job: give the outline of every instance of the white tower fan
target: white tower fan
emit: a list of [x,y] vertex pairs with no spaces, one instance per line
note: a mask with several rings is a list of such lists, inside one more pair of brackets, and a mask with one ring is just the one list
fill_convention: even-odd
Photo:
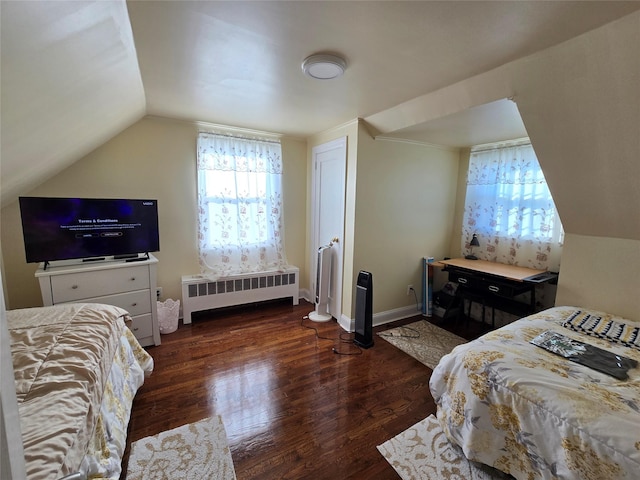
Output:
[[331,269],[331,262],[332,252],[331,245],[325,245],[318,249],[316,276],[316,288],[315,297],[316,309],[309,314],[309,319],[316,322],[325,322],[331,320],[332,316],[329,312],[329,284]]

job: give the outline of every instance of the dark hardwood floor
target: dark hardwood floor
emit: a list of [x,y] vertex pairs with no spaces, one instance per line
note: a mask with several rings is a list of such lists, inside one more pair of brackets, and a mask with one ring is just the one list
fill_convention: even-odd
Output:
[[[299,306],[292,306],[290,300],[198,314],[191,325],[183,325],[174,333],[162,336],[162,345],[148,348],[155,361],[155,370],[135,396],[128,442],[217,414],[224,422],[238,480],[261,479],[395,479],[399,478],[377,450],[377,446],[433,413],[436,408],[428,387],[431,370],[374,334],[374,347],[364,350],[357,348],[335,321],[316,323],[304,318],[314,307],[302,300]],[[473,338],[481,332],[464,324],[452,330],[466,338]],[[425,318],[417,316],[376,328],[376,332]],[[447,322],[443,327],[451,329],[455,322]],[[125,471],[130,443],[123,462]]]

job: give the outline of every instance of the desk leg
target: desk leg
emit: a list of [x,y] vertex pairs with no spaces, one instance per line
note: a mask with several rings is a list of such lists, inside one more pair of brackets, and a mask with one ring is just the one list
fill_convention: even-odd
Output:
[[[467,325],[469,325],[469,321],[472,319],[471,315],[472,305],[474,301],[472,298],[467,297],[466,300],[468,301],[467,318]],[[485,323],[486,313],[485,315],[486,309],[486,303],[483,298],[482,301],[482,312],[481,323]],[[464,314],[464,305],[465,299],[464,297],[460,300],[462,300],[462,310]],[[476,299],[476,303],[480,303],[477,301]]]
[[[471,312],[472,301],[471,300],[460,295],[461,296],[458,296],[460,304],[460,307],[458,311],[457,321],[459,322],[460,320],[460,316],[466,317],[466,324],[469,325],[470,316]],[[465,313],[465,301],[469,301],[468,306],[466,316]]]

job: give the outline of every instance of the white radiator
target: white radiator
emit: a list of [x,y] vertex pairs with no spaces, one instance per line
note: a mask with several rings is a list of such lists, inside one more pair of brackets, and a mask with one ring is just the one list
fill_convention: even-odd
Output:
[[191,324],[191,313],[199,311],[289,297],[293,298],[293,305],[299,305],[299,268],[290,265],[286,270],[234,275],[212,281],[201,275],[194,275],[182,276],[183,323]]

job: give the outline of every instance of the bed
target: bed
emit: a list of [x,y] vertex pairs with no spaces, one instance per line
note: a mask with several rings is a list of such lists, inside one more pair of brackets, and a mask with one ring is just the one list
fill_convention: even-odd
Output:
[[130,318],[126,311],[114,306],[98,304],[62,304],[54,306],[13,310],[7,313],[17,398],[23,442],[27,475],[30,480],[56,480],[80,471],[80,478],[101,478],[118,479],[121,472],[121,457],[125,449],[127,429],[134,395],[153,368],[153,360],[141,346],[126,325]]
[[[519,479],[578,479],[582,480],[637,479],[640,471],[640,370],[636,362],[640,361],[640,323],[600,312],[572,307],[555,307],[521,319],[470,342],[459,346],[440,360],[430,380],[430,388],[437,405],[437,418],[448,439],[461,447],[468,459],[492,466]],[[558,333],[568,339],[611,352],[628,362],[627,378],[623,380],[558,355],[529,342],[545,332]]]

